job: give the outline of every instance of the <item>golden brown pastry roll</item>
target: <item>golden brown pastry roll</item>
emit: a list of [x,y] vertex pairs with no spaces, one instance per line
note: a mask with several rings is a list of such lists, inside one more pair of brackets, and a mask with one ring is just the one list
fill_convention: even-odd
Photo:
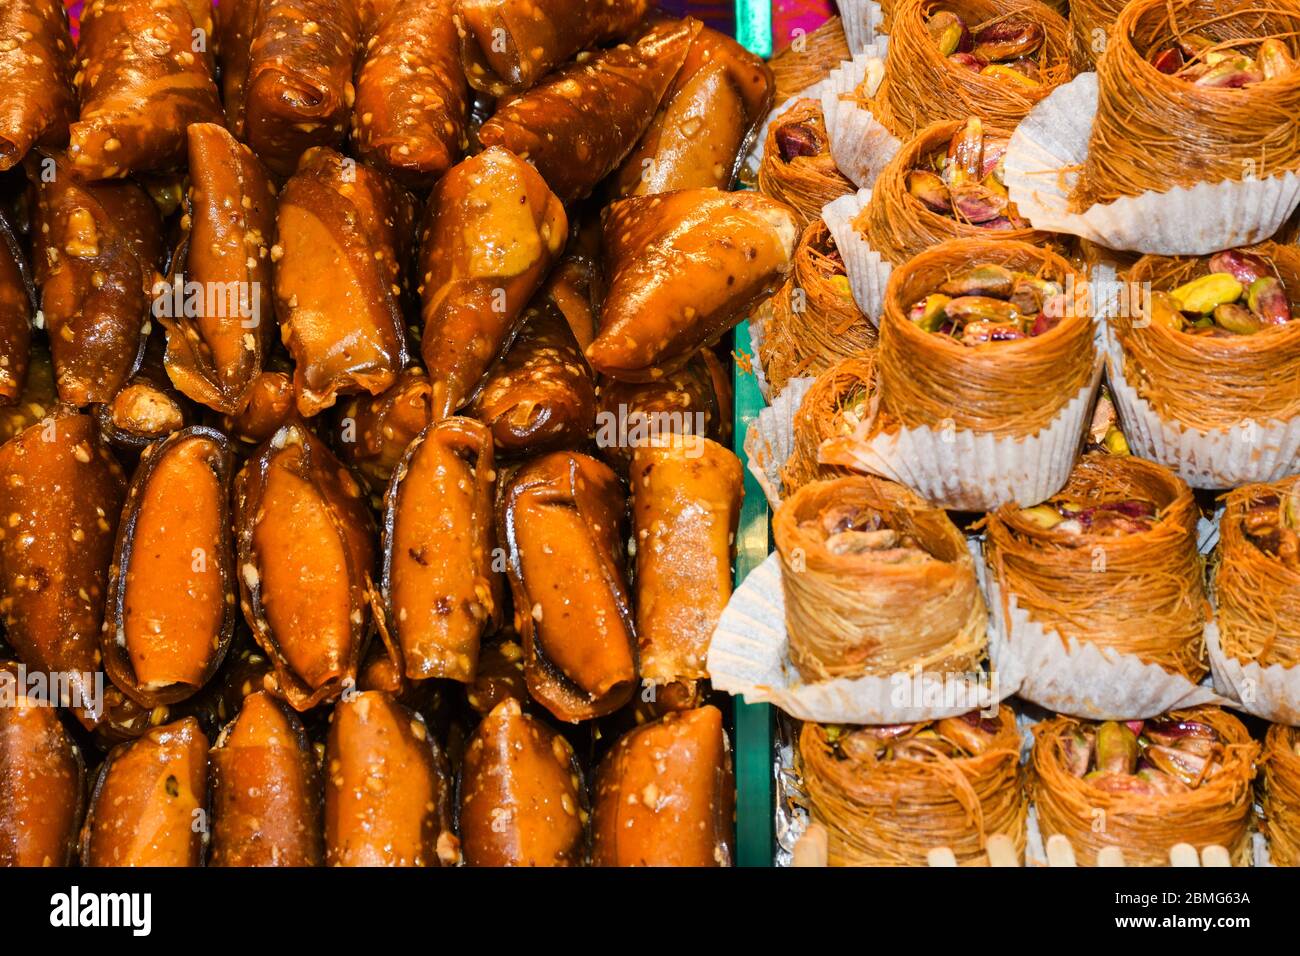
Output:
[[772,109],[774,83],[772,72],[763,61],[726,35],[704,26],[697,34],[653,121],[617,175],[613,190],[619,196],[646,195],[697,187],[728,188],[762,120]]
[[626,733],[602,761],[596,779],[593,809],[593,866],[730,866],[732,861],[734,801],[734,780],[729,746],[718,708],[708,706],[672,714]]
[[47,343],[39,337],[35,337],[31,342],[23,391],[15,403],[7,405],[0,401],[0,445],[42,419],[58,402],[52,361]]
[[598,403],[596,442],[605,460],[621,474],[626,475],[635,448],[658,434],[684,434],[701,435],[726,445],[732,436],[730,375],[710,349],[701,349],[682,366],[652,381],[629,382],[603,377],[597,387]]
[[728,449],[702,436],[671,434],[658,437],[634,452],[630,472],[635,560],[636,623],[642,679],[659,683],[707,678],[705,661],[713,630],[732,593],[732,555],[743,489],[743,472],[739,459]]
[[501,101],[495,114],[479,129],[479,140],[486,146],[502,146],[535,165],[557,196],[566,202],[588,195],[599,181],[619,166],[636,145],[653,118],[662,98],[681,66],[701,23],[691,19],[658,23],[634,43],[599,51],[560,70],[517,98]]
[[31,351],[31,323],[34,310],[31,284],[26,274],[20,244],[7,223],[0,219],[0,406],[15,403],[23,393]]
[[109,402],[92,406],[94,415],[104,440],[113,448],[136,456],[149,444],[164,439],[192,423],[194,409],[173,386],[164,368],[165,339],[160,326],[148,336],[139,368]]
[[281,334],[295,362],[294,379],[299,412],[307,418],[334,404],[339,394],[360,391],[378,394],[391,386],[408,360],[401,300],[406,292],[404,264],[414,235],[414,199],[384,174],[323,146],[304,155],[298,169],[281,193],[277,224],[279,238],[275,277],[276,313],[281,323]]
[[411,443],[395,472],[385,498],[383,587],[388,627],[401,650],[406,676],[415,679],[441,677],[468,683],[474,679],[481,635],[498,627],[502,616],[502,581],[493,569],[495,536],[493,513],[495,478],[492,438],[485,426],[469,418],[450,417],[431,424]]
[[[572,242],[564,258],[554,269],[543,287],[543,293],[562,313],[569,325],[575,340],[582,351],[594,340],[596,333],[598,301],[601,293],[601,283],[599,257],[599,224],[593,217],[595,242],[590,250]],[[578,231],[580,236],[589,227],[584,223]]]
[[276,324],[273,311],[271,251],[275,240],[276,193],[265,169],[249,149],[218,124],[191,124],[188,133],[190,187],[186,199],[186,234],[173,257],[171,283],[155,313],[167,332],[166,366],[171,379],[188,398],[228,415],[241,410],[274,342]]
[[0,708],[0,866],[68,866],[72,862],[85,803],[85,768],[81,752],[62,724],[58,710],[49,700],[28,695],[18,661],[0,661],[0,692],[6,699],[6,705]]
[[338,412],[332,427],[333,444],[373,491],[381,496],[386,489],[393,470],[411,442],[430,423],[431,390],[426,372],[418,366],[410,366],[401,372],[392,386],[378,395],[365,394],[350,396],[336,406]]
[[487,370],[506,348],[517,320],[565,245],[569,224],[562,205],[534,168],[507,150],[490,148],[458,164],[440,180],[428,203],[421,233],[419,266],[423,327],[422,352],[433,389],[433,418],[452,414],[470,399]]
[[502,359],[492,367],[466,413],[489,427],[499,454],[534,454],[564,447],[577,447],[589,440],[595,420],[595,387],[592,374],[563,313],[549,299],[539,298],[525,311],[519,332]]
[[78,406],[110,400],[129,378],[140,358],[158,268],[162,262],[161,225],[157,210],[146,191],[133,182],[84,183],[76,178],[68,161],[58,157],[47,178],[41,164],[30,161],[29,173],[38,184],[33,263],[41,293],[41,307],[52,350],[60,400]]
[[0,508],[5,532],[0,541],[0,605],[7,641],[31,670],[72,674],[79,700],[63,701],[87,727],[99,723],[104,714],[92,712],[96,701],[93,677],[100,669],[99,637],[116,528],[126,490],[126,477],[99,437],[93,418],[60,408],[0,447]]
[[213,24],[209,8],[179,0],[101,0],[84,8],[76,57],[76,82],[81,103],[80,116],[69,128],[68,158],[79,176],[86,179],[116,178],[134,172],[175,169],[186,161],[186,129],[191,123],[222,122],[222,110],[213,76],[214,64],[209,50]]
[[249,390],[246,404],[236,416],[222,416],[222,427],[231,437],[248,444],[260,444],[270,439],[275,432],[297,414],[293,384],[291,375],[283,371],[267,370],[256,376]]
[[753,192],[728,193],[713,189],[690,189],[658,196],[638,196],[616,202],[606,210],[603,241],[610,286],[604,300],[599,334],[586,353],[596,371],[628,381],[650,381],[684,364],[699,347],[712,342],[739,322],[758,301],[775,290],[789,270],[799,227],[790,208]]
[[414,187],[429,185],[457,162],[467,146],[468,89],[460,66],[456,30],[450,14],[455,0],[396,0],[368,42],[356,78],[356,101],[352,117],[352,135],[359,155]]
[[603,463],[578,453],[556,452],[526,464],[513,475],[498,500],[498,539],[506,549],[515,609],[515,627],[523,639],[527,685],[532,696],[561,720],[576,722],[609,713],[630,699],[636,685],[635,631],[623,566],[622,523],[625,497],[617,476]]
[[323,863],[322,792],[316,758],[297,715],[282,702],[260,690],[244,698],[239,714],[219,735],[209,755],[212,772],[212,838],[208,866],[319,866]]
[[444,754],[421,716],[398,704],[383,692],[367,691],[339,702],[332,713],[326,754],[325,787],[325,849],[327,866],[451,866],[459,860],[459,845],[451,829],[450,790]]
[[194,717],[152,729],[139,738],[111,750],[101,769],[92,797],[81,839],[81,864],[93,867],[184,867],[201,865],[205,830],[202,819],[207,810],[207,739]]
[[298,165],[299,157],[313,146],[339,146],[345,139],[349,113],[354,102],[353,70],[360,39],[359,9],[354,0],[259,0],[249,43],[247,75],[243,85],[244,115],[243,136],[267,167],[280,176],[289,176]]
[[245,118],[251,47],[257,27],[258,14],[263,6],[263,0],[226,0],[214,7],[217,58],[220,68],[220,90],[228,129],[241,141],[245,140]]
[[361,651],[369,630],[375,559],[375,527],[361,487],[346,468],[303,424],[287,423],[244,465],[235,484],[235,522],[241,607],[257,641],[274,663],[274,690],[301,712],[338,695],[348,682],[355,682]]
[[524,652],[517,635],[510,631],[505,631],[483,645],[480,650],[478,666],[473,683],[465,685],[466,702],[473,711],[481,716],[485,716],[504,700],[511,699],[524,703],[529,700],[524,671]]
[[481,722],[466,747],[459,791],[459,817],[464,858],[468,866],[573,866],[585,863],[588,814],[579,766],[570,743],[540,720],[523,713],[517,699],[507,699],[498,704]]
[[455,21],[460,37],[464,72],[473,88],[498,97],[528,89],[556,66],[584,49],[631,34],[650,6],[650,0],[456,0]]
[[77,105],[72,80],[74,52],[64,5],[58,0],[11,0],[0,7],[0,37],[4,37],[6,49],[0,50],[0,88],[5,91],[0,110],[0,172],[16,166],[33,146],[57,147],[67,142],[69,123],[76,118]]
[[115,685],[144,706],[174,703],[194,694],[215,672],[230,645],[236,620],[233,540],[231,530],[230,495],[234,465],[229,439],[215,429],[196,427],[183,430],[145,449],[128,491],[111,570],[105,626],[99,640],[106,670]]

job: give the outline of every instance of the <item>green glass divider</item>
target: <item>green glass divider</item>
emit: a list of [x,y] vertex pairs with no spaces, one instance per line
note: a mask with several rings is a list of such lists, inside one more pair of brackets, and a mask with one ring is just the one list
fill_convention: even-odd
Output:
[[770,57],[773,51],[771,0],[735,0],[736,38],[739,43],[755,54],[764,57]]
[[[737,862],[740,866],[769,867],[773,860],[774,784],[771,769],[774,715],[770,704],[746,704],[741,697],[734,697],[737,795]],[[735,583],[737,587],[767,556],[769,548],[768,504],[760,486],[746,466],[744,470],[744,497],[737,534]],[[748,321],[734,329],[734,352],[738,359],[733,365],[734,407],[733,417],[736,453],[747,467],[747,456],[742,446],[749,426],[765,404],[751,366],[743,361],[747,355],[755,362]],[[735,0],[736,40],[753,53],[766,58],[773,54],[772,0]]]
[[[735,697],[736,776],[737,780],[737,863],[741,866],[771,866],[773,855],[773,816],[774,784],[772,773],[773,731],[774,714],[769,704],[744,704],[742,697]],[[744,496],[737,534],[735,582],[736,586],[767,557],[769,550],[769,519],[767,501],[759,484],[746,466],[744,473]],[[734,402],[734,428],[736,452],[747,467],[747,457],[742,445],[748,428],[765,404],[752,369],[744,359],[748,355],[756,363],[748,323],[744,322],[734,330],[734,348],[737,359],[733,366]]]

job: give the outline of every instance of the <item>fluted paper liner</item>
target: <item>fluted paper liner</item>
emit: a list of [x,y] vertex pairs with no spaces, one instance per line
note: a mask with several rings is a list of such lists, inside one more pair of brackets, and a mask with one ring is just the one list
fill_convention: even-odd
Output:
[[1277,481],[1300,470],[1300,417],[1284,422],[1275,420],[1246,420],[1234,427],[1204,431],[1187,427],[1175,421],[1163,419],[1153,406],[1127,382],[1124,369],[1125,356],[1112,326],[1106,322],[1105,339],[1110,390],[1121,419],[1125,436],[1133,453],[1168,467],[1193,488],[1212,489],[1234,488],[1248,483]]
[[854,220],[869,203],[872,195],[871,188],[862,188],[857,193],[839,197],[823,207],[822,216],[844,264],[851,291],[858,307],[877,328],[883,311],[887,284],[894,266],[871,247],[864,234],[854,226]]
[[883,36],[883,11],[881,5],[873,0],[838,0],[837,5],[849,50],[854,54],[862,52],[879,37]]
[[1293,726],[1300,726],[1300,667],[1287,668],[1277,663],[1266,667],[1254,662],[1245,662],[1226,656],[1220,643],[1217,621],[1212,621],[1206,628],[1206,640],[1214,686],[1228,701],[1228,705],[1273,722]]
[[1010,593],[1007,612],[1003,614],[1001,585],[991,568],[986,577],[986,594],[991,611],[990,657],[1003,679],[1019,685],[1018,696],[1055,712],[1092,720],[1122,720],[1145,719],[1173,710],[1208,704],[1229,704],[1209,686],[1199,685],[1133,655],[1072,638],[1064,641],[1059,633],[1034,621]]
[[882,38],[870,45],[867,51],[856,55],[829,74],[820,93],[822,109],[830,144],[830,152],[839,170],[859,187],[870,187],[901,146],[901,142],[863,106],[852,96],[859,86],[866,83],[868,96],[874,96],[884,75],[887,42]]
[[[748,703],[770,702],[795,718],[820,722],[877,725],[919,722],[964,714],[974,709],[984,709],[1014,694],[1017,688],[996,673],[986,676],[978,702],[958,694],[950,703],[944,700],[944,685],[940,679],[905,672],[887,677],[839,678],[805,684],[789,659],[779,554],[773,553],[745,579],[733,594],[713,634],[706,665],[714,688],[743,696]],[[923,685],[922,694],[933,695],[933,703],[917,706],[903,706],[902,697],[916,699],[914,681]]]
[[1294,171],[1266,179],[1232,180],[1148,192],[1073,212],[1070,198],[1087,157],[1090,134],[1098,103],[1098,75],[1090,71],[1055,89],[1028,114],[1013,133],[1005,159],[1005,183],[1012,201],[1035,229],[1077,235],[1112,249],[1169,255],[1202,255],[1233,247],[1260,242],[1272,236],[1300,202],[1300,177]]
[[1005,437],[962,429],[906,428],[870,435],[874,420],[864,422],[853,437],[828,441],[822,445],[822,461],[877,475],[902,483],[936,506],[962,511],[989,511],[1009,502],[1028,507],[1043,501],[1064,486],[1076,460],[1100,378],[1101,364],[1098,360],[1091,379],[1058,413],[1049,426],[1036,434],[1024,437]]
[[794,418],[815,378],[799,376],[788,381],[785,389],[749,423],[744,442],[748,468],[761,486],[773,512],[780,505],[782,486],[780,472],[794,450]]

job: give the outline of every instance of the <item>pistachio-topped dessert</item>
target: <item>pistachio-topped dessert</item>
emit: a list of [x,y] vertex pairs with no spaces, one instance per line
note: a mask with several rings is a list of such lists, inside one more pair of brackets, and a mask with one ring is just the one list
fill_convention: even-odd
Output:
[[935,152],[907,174],[907,192],[931,211],[959,221],[991,230],[1028,229],[1029,223],[1020,217],[1006,190],[1003,179],[1003,162],[1009,139],[1004,137],[987,135],[980,119],[972,116],[953,136],[946,152]]
[[877,509],[853,503],[831,505],[818,515],[801,521],[798,527],[805,532],[823,535],[825,549],[834,555],[857,554],[887,564],[921,564],[937,560],[919,544],[915,537],[889,527],[887,516]]
[[1066,769],[1095,788],[1109,792],[1145,795],[1163,795],[1187,792],[1197,788],[1223,770],[1224,745],[1216,729],[1203,722],[1162,717],[1143,721],[1084,723],[1060,738],[1059,745]]
[[975,711],[960,716],[921,723],[879,726],[824,725],[823,732],[836,758],[868,763],[895,760],[930,760],[940,757],[955,759],[977,756],[986,752],[995,740],[1001,728],[1000,719],[983,717],[980,712]]
[[1097,501],[1082,501],[1059,495],[1039,505],[1020,510],[1021,516],[1043,529],[1071,535],[1122,536],[1150,530],[1160,519],[1156,506],[1148,501],[1131,498]]
[[1284,496],[1269,494],[1250,503],[1244,516],[1243,526],[1247,539],[1268,556],[1278,559],[1287,567],[1294,570],[1300,570],[1300,537],[1297,533],[1298,519],[1296,502],[1290,495]]
[[1065,315],[1067,298],[1060,283],[996,264],[981,264],[950,276],[936,291],[913,303],[909,311],[909,319],[925,331],[949,336],[967,346],[1019,340],[1044,334],[1057,326]]
[[1237,89],[1291,74],[1297,67],[1286,46],[1280,39],[1269,37],[1258,42],[1238,40],[1218,43],[1197,33],[1184,33],[1174,39],[1172,43],[1154,48],[1147,59],[1161,73],[1174,76],[1200,87],[1227,89]]
[[1043,45],[1045,35],[1043,26],[1022,13],[1012,13],[990,19],[971,27],[955,12],[941,8],[931,14],[926,21],[927,30],[941,53],[955,64],[975,72],[1031,88],[1040,86],[1040,65],[1035,55]]
[[1291,303],[1286,287],[1271,265],[1262,258],[1238,248],[1214,254],[1209,260],[1207,274],[1191,280],[1167,292],[1153,290],[1143,307],[1144,316],[1152,323],[1191,334],[1221,337],[1253,334],[1272,326],[1282,326],[1300,316]]

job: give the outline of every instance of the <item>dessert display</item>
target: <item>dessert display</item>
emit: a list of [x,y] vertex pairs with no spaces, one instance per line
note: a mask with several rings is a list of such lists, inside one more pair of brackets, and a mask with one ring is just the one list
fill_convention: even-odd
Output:
[[1300,498],[1300,272],[1292,195],[1300,162],[1300,0],[1143,0],[1039,3],[1035,0],[843,0],[831,20],[721,16],[665,0],[97,0],[79,9],[48,0],[0,0],[0,867],[722,867],[817,858],[831,866],[1182,865],[1300,863]]

